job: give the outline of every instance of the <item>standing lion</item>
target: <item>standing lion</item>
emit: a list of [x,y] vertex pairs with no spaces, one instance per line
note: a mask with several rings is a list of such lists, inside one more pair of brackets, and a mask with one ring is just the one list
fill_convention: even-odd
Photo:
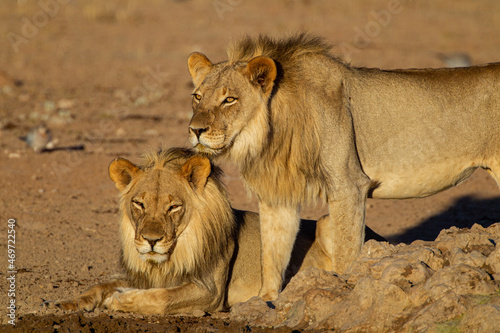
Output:
[[411,198],[431,195],[462,182],[478,167],[486,168],[498,182],[500,175],[500,64],[454,69],[386,70],[350,67],[331,56],[329,46],[319,37],[303,34],[277,41],[265,36],[244,39],[229,49],[227,61],[214,64],[200,52],[189,55],[188,67],[195,86],[192,103],[194,114],[189,127],[191,141],[196,150],[211,156],[226,156],[238,165],[244,179],[259,201],[261,231],[263,285],[259,295],[266,300],[276,300],[299,226],[299,210],[302,203],[321,197],[328,202],[330,217],[318,240],[329,256],[325,266],[337,272],[343,272],[359,253],[363,242],[366,198]]

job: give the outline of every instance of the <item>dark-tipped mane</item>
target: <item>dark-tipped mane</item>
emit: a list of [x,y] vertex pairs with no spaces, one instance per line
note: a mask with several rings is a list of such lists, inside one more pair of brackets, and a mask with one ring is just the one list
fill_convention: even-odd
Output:
[[329,53],[331,46],[323,38],[305,33],[300,33],[287,38],[276,39],[266,35],[260,35],[256,37],[247,36],[236,43],[234,43],[227,49],[229,63],[235,63],[239,61],[248,61],[253,58],[259,56],[266,56],[281,63],[285,63],[307,53],[313,53],[331,56]]

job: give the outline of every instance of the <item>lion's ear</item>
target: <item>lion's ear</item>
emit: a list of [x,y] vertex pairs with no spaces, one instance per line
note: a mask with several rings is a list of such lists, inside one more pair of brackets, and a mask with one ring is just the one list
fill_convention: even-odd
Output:
[[111,179],[115,184],[116,188],[120,191],[123,191],[129,184],[132,180],[140,171],[138,167],[131,162],[125,159],[121,158],[117,158],[112,161],[109,167],[109,175]]
[[263,56],[259,56],[254,58],[249,61],[245,70],[244,73],[249,79],[253,84],[258,85],[263,89],[264,94],[268,95],[271,93],[277,74],[277,70],[275,62],[271,58]]
[[189,55],[188,62],[188,69],[194,83],[195,87],[198,87],[204,79],[207,74],[208,74],[213,66],[212,62],[203,54],[198,52],[194,52]]
[[181,174],[190,184],[196,191],[201,191],[205,186],[208,180],[208,178],[211,172],[211,165],[209,159],[202,156],[196,155],[189,158],[184,164],[181,169]]

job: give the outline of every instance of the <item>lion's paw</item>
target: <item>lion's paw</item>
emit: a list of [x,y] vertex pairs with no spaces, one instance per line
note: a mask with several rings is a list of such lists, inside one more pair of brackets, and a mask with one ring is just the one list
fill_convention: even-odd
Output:
[[75,300],[64,300],[48,301],[43,304],[49,309],[60,309],[69,311],[84,310],[89,312],[93,311],[96,307],[97,303],[92,296],[87,296],[85,297],[81,297]]
[[48,301],[44,302],[44,306],[49,309],[53,309],[72,310],[78,310],[78,305],[76,301],[69,300],[67,301],[61,300],[57,300],[55,301]]
[[133,307],[136,302],[137,297],[141,292],[138,290],[126,288],[121,289],[115,292],[110,296],[105,299],[102,304],[103,307],[110,310],[123,311],[133,311]]

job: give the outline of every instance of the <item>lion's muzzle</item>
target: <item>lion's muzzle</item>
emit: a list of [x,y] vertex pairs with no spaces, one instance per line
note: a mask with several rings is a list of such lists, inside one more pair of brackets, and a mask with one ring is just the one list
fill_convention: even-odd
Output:
[[136,248],[139,253],[142,260],[149,262],[161,263],[169,260],[172,251],[175,245],[175,241],[167,241],[162,237],[157,236],[155,237],[147,237],[142,236],[140,240],[136,241]]
[[148,235],[142,235],[142,238],[147,241],[151,248],[151,251],[149,252],[155,252],[154,250],[156,243],[157,243],[163,239],[163,236],[159,236],[155,235],[152,236]]
[[143,260],[148,261],[152,260],[159,263],[168,260],[172,248],[175,242],[175,235],[168,236],[172,233],[165,232],[162,223],[151,222],[146,224],[137,230],[135,242],[136,248]]
[[195,125],[190,125],[189,128],[190,136],[193,136],[199,141],[202,134],[209,131],[209,127],[208,126],[204,126],[200,127]]
[[209,127],[197,128],[190,126],[189,129],[190,134],[189,139],[196,152],[211,155],[216,155],[220,153],[226,146],[226,136],[222,132],[213,130]]

